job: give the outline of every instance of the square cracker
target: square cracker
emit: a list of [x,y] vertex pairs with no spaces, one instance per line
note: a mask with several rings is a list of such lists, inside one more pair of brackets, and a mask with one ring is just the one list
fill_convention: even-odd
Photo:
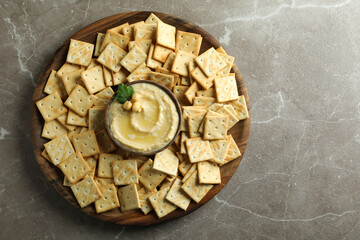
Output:
[[57,119],[48,122],[45,122],[43,128],[41,136],[42,137],[50,139],[52,139],[57,136],[61,136],[62,135],[67,134],[67,128],[62,125]]
[[196,170],[187,180],[181,187],[189,197],[190,197],[197,203],[199,203],[201,200],[213,186],[214,185],[208,184],[200,184],[198,178],[198,173]]
[[109,185],[102,186],[101,185],[100,190],[103,196],[99,199],[95,201],[95,208],[97,213],[100,213],[111,210],[112,209],[120,207],[120,205],[117,194],[117,190],[114,184],[107,184]]
[[90,177],[86,177],[85,179],[71,186],[71,188],[81,208],[83,208],[89,205],[102,197],[102,195],[94,180]]
[[63,74],[64,75],[66,73],[72,72],[78,70],[82,68],[82,66],[74,64],[68,63],[64,63],[66,64],[63,64],[61,68],[56,72],[57,76],[61,78]]
[[83,117],[87,115],[88,111],[93,104],[96,100],[97,99],[94,95],[90,95],[84,88],[79,85],[77,85],[73,90],[65,102],[65,105],[79,115]]
[[232,101],[226,103],[232,105],[237,114],[235,115],[241,120],[249,118],[249,114],[247,108],[246,101],[244,95],[240,95],[239,98]]
[[105,34],[103,33],[97,33],[96,43],[95,45],[94,52],[94,56],[97,57],[99,56],[101,52],[100,49],[101,46],[104,40]]
[[197,83],[198,82],[193,82],[191,86],[189,87],[185,93],[185,96],[190,103],[193,104],[193,101],[195,97],[196,92],[199,91],[199,87]]
[[187,66],[188,62],[192,61],[196,56],[187,52],[180,50],[176,53],[176,54],[171,70],[171,71],[180,75],[186,77],[189,75]]
[[205,116],[206,112],[203,112],[205,113],[194,115],[190,115],[188,118],[188,122],[189,132],[190,138],[200,137],[202,134],[198,132],[199,127]]
[[161,218],[174,211],[175,209],[176,211],[177,206],[166,200],[165,198],[169,191],[169,187],[165,188],[163,188],[163,189],[153,194],[148,198],[158,217]]
[[121,210],[122,212],[139,208],[141,207],[137,189],[136,184],[132,184],[119,188],[118,191],[118,195],[119,197]]
[[203,161],[210,160],[213,158],[213,154],[210,146],[209,141],[204,141],[202,138],[198,137],[196,138],[191,138],[189,139],[185,142],[190,162],[194,163],[197,162]]
[[138,172],[139,176],[139,179],[140,183],[150,191],[154,190],[165,178],[166,176],[167,175],[154,169],[153,168],[153,161],[150,159],[148,159],[142,166],[139,170]]
[[77,127],[72,125],[67,124],[67,117],[68,113],[69,112],[65,113],[59,116],[57,119],[61,124],[69,130],[72,131]]
[[88,125],[88,116],[84,116],[84,117],[77,114],[71,110],[69,110],[67,117],[67,124],[74,125],[74,126],[78,126],[87,127]]
[[187,152],[185,142],[188,138],[189,140],[189,136],[188,133],[184,132],[181,132],[180,150],[180,153],[183,154],[187,154]]
[[58,93],[54,92],[47,96],[36,102],[37,107],[40,112],[42,116],[46,122],[51,121],[55,119],[61,115],[67,112],[67,108],[64,105]]
[[90,63],[87,67],[86,70],[97,66],[101,64],[97,62],[96,58],[93,58]]
[[190,73],[193,79],[202,87],[206,90],[212,87],[214,82],[214,78],[212,77],[207,77],[199,67],[197,67]]
[[149,39],[154,39],[155,35],[155,31],[144,29],[140,27],[141,28],[135,27],[134,30],[134,39],[135,41]]
[[115,154],[109,154],[101,153],[99,157],[98,166],[98,171],[97,176],[105,178],[112,178],[113,180],[113,176],[112,163],[116,161],[123,160],[123,158],[121,155]]
[[176,29],[175,27],[168,24],[162,22],[158,22],[158,25],[156,35],[156,43],[163,46],[171,49],[175,49],[175,39]]
[[129,42],[128,46],[129,50],[130,51],[135,45],[139,47],[144,53],[148,54],[149,52],[149,51],[152,41],[151,39],[144,39],[140,40]]
[[154,46],[152,43],[151,46],[150,46],[147,58],[146,63],[147,66],[154,69],[158,67],[161,67],[162,65],[162,63],[154,59],[153,60]]
[[47,82],[44,88],[44,92],[48,94],[50,94],[57,91],[61,99],[66,99],[68,95],[63,82],[57,75],[55,70],[52,70],[47,80]]
[[81,73],[85,70],[81,69],[80,69],[75,71],[63,74],[61,78],[65,87],[67,94],[70,95],[70,94],[76,85],[78,85],[78,84],[84,87],[85,87],[84,83],[81,77]]
[[146,24],[150,24],[155,23],[162,22],[155,14],[151,13],[147,19],[145,21]]
[[116,45],[110,42],[105,48],[100,55],[97,60],[97,61],[105,66],[114,72],[118,72],[121,68],[121,66],[120,61],[126,56],[127,52],[123,49]]
[[205,116],[204,129],[204,133],[203,138],[207,140],[211,140],[224,139],[226,138],[228,123],[229,116],[207,116],[206,118]]
[[94,179],[98,187],[103,186],[110,184],[113,184],[114,182],[112,178],[108,178],[94,177]]
[[58,166],[62,171],[70,183],[73,184],[77,182],[82,178],[88,173],[92,170],[90,168],[83,158],[79,152],[73,154],[59,164]]
[[143,61],[128,77],[127,78],[128,82],[131,82],[139,80],[150,80],[150,73],[153,72],[149,69]]
[[165,198],[167,200],[170,202],[186,211],[191,201],[191,198],[186,195],[181,188],[182,183],[180,179],[178,178],[176,178],[171,187]]
[[126,55],[121,61],[120,64],[126,69],[130,72],[134,71],[138,66],[146,60],[147,56],[138,46],[134,46]]
[[50,141],[44,144],[46,151],[48,154],[52,163],[55,165],[59,164],[70,156],[75,152],[71,144],[67,135],[62,135],[56,137]]
[[[140,207],[142,211],[145,215],[151,211],[153,209],[149,201],[148,202],[148,197],[152,194],[154,193],[149,191],[145,188],[142,188],[138,190],[138,194],[140,202]],[[156,192],[156,189],[155,190]]]
[[154,169],[169,175],[174,176],[177,174],[179,161],[178,157],[171,151],[167,149],[164,150],[155,154],[154,162],[153,165],[153,169]]
[[215,103],[216,103],[216,99],[212,97],[195,97],[194,100],[193,105],[196,106],[203,106],[207,107]]
[[92,170],[84,176],[86,177],[90,176],[90,177],[94,178],[97,165],[97,159],[94,158],[96,157],[90,157],[88,158],[84,158],[85,161],[90,168]]
[[129,23],[127,22],[125,23],[120,25],[112,28],[108,30],[110,30],[116,32],[120,34],[123,34],[123,29],[127,26],[129,26]]
[[95,155],[99,153],[100,153],[97,141],[96,136],[93,130],[89,130],[89,131],[81,133],[76,134],[72,136],[72,139],[75,150],[80,153],[83,157],[87,157]]
[[112,162],[112,164],[113,176],[115,185],[128,185],[134,183],[138,183],[137,167],[137,163],[136,160],[119,160],[121,161],[116,161]]
[[187,180],[197,169],[197,165],[196,163],[192,163],[191,167],[189,169],[185,174],[182,180],[181,180],[183,183],[187,181]]
[[160,45],[155,45],[153,55],[153,59],[154,59],[160,62],[164,63],[171,52],[173,52],[173,50],[171,49],[169,49]]
[[128,37],[120,34],[116,32],[111,30],[107,30],[103,41],[99,51],[102,53],[108,44],[112,43],[119,47],[123,49],[126,49],[129,39]]
[[105,129],[105,114],[106,108],[102,107],[96,107],[94,108],[90,108],[89,111],[89,130],[93,129],[96,132],[101,131],[99,130]]
[[173,93],[179,102],[182,106],[187,105],[189,105],[187,98],[185,97],[185,93],[188,89],[190,87],[186,86],[174,86],[173,91]]
[[192,166],[194,164],[192,163],[188,160],[186,160],[182,162],[179,166],[179,171],[184,177],[185,175]]
[[154,81],[162,85],[163,85],[169,89],[172,90],[174,86],[174,76],[172,75],[165,74],[156,72],[152,72],[148,75],[150,76],[150,80]]
[[108,67],[102,66],[103,70],[103,74],[104,80],[106,87],[112,86],[113,85],[112,72],[112,71],[107,68]]
[[213,88],[207,88],[209,89],[197,91],[196,94],[197,97],[214,97],[214,98],[216,97],[215,93],[215,89]]
[[103,70],[102,66],[98,66],[91,68],[82,72],[81,74],[81,78],[82,78],[85,85],[87,89],[90,94],[93,94],[102,90],[105,88],[106,88],[104,78]]
[[217,48],[216,51],[223,54],[227,54],[225,50],[224,50],[222,46],[221,46]]
[[[225,105],[221,107],[215,112],[228,116],[229,117],[228,122],[227,130],[228,128],[228,130],[234,126],[239,120],[229,109],[225,107],[226,105]],[[229,105],[228,106],[232,107],[233,106]]]
[[95,106],[107,106],[111,99],[114,94],[114,92],[111,87],[108,87],[104,89],[96,94],[95,95],[97,98],[95,102],[94,103]]
[[170,52],[167,57],[163,65],[163,68],[167,69],[167,70],[171,71],[172,66],[176,55],[174,52]]
[[[223,114],[220,114],[211,110],[208,110],[207,115],[206,113],[206,117],[209,116],[209,117],[212,116],[223,116]],[[206,121],[202,121],[201,125],[199,127],[198,132],[203,133],[204,131],[204,122]]]
[[192,54],[198,56],[200,50],[202,39],[201,35],[193,33],[177,30],[176,39],[176,51],[182,50]]
[[208,78],[212,76],[217,72],[225,67],[226,67],[226,63],[216,50],[212,47],[203,53],[199,56],[195,58],[195,60],[198,65]]
[[126,83],[126,79],[128,75],[122,68],[119,72],[112,72],[113,84],[114,86],[119,84],[122,83]]
[[210,161],[212,161],[218,164],[222,164],[227,154],[228,148],[229,145],[227,140],[221,139],[222,140],[218,140],[210,141],[210,145],[213,152],[214,158]]
[[236,143],[231,134],[227,136],[228,146],[228,148],[225,159],[220,166],[222,166],[227,163],[232,161],[241,156],[241,153]]
[[108,153],[116,150],[117,148],[113,141],[112,140],[108,133],[108,132],[104,129],[97,132],[96,135],[97,140],[100,151],[100,153]]
[[229,76],[231,77],[218,78],[214,79],[214,83],[215,87],[217,101],[220,102],[224,102],[228,101],[235,100],[238,98],[238,91],[236,81],[234,76]]
[[94,46],[93,44],[85,42],[72,39],[71,39],[66,61],[70,63],[76,64],[84,66],[88,66],[91,60],[93,52]]
[[220,184],[221,182],[220,168],[219,167],[217,163],[210,162],[206,161],[202,162],[197,163],[197,167],[198,175],[199,179],[198,180],[200,184]]

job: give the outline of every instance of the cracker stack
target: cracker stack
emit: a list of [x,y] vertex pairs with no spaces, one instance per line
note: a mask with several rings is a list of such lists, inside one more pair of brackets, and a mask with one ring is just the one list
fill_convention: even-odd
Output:
[[[144,21],[131,24],[126,23],[98,34],[95,44],[71,39],[66,62],[59,70],[52,70],[44,90],[48,95],[36,103],[40,113],[45,121],[43,128],[42,137],[49,139],[41,155],[64,172],[64,185],[70,187],[82,208],[94,203],[96,211],[99,213],[118,208],[122,211],[140,209],[145,215],[154,209],[159,218],[165,216],[178,208],[186,210],[193,199],[198,204],[213,186],[221,183],[220,167],[241,155],[236,143],[228,131],[241,120],[249,117],[244,96],[239,96],[238,89],[234,74],[230,72],[235,58],[226,53],[221,46],[217,49],[211,48],[200,54],[202,38],[199,34],[180,31],[152,14]],[[104,117],[105,108],[114,93],[112,87],[122,83],[131,82],[137,80],[150,80],[162,84],[171,90],[182,105],[183,115],[181,126],[181,133],[170,147],[150,158],[139,155],[135,156],[118,149],[105,130]]]

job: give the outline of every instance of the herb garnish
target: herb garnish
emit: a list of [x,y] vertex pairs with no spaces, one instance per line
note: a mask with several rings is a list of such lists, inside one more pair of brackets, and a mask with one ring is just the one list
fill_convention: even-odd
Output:
[[132,95],[136,92],[135,91],[132,86],[127,86],[124,84],[119,84],[116,92],[117,94],[115,98],[119,103],[124,104],[126,101],[130,101],[132,99]]

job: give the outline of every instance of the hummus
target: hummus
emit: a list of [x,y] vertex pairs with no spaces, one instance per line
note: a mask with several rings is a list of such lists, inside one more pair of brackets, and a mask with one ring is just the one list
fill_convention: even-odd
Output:
[[137,112],[130,110],[125,110],[122,104],[114,100],[110,107],[109,112],[110,129],[115,139],[124,145],[138,152],[147,152],[162,148],[174,138],[179,124],[179,116],[175,104],[169,95],[159,87],[148,83],[137,83],[132,85],[137,95],[137,101],[141,107],[141,111]]

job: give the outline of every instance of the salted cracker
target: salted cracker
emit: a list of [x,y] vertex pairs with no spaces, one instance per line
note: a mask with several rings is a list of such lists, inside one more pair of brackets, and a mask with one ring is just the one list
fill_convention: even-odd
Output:
[[115,185],[128,185],[134,183],[139,183],[138,179],[137,168],[137,164],[136,160],[119,160],[121,161],[116,161],[112,162],[113,177]]
[[70,125],[86,127],[88,126],[88,117],[87,115],[83,117],[83,116],[78,115],[78,114],[71,110],[69,110],[67,116],[67,118],[66,123]]
[[152,191],[154,189],[165,179],[166,176],[167,175],[154,169],[153,168],[153,161],[150,159],[148,159],[139,170],[138,172],[139,176],[139,179],[140,183],[150,191]]
[[241,153],[236,143],[231,134],[227,136],[228,146],[229,144],[225,159],[220,166],[222,166],[229,162],[230,162],[241,156]]
[[127,81],[126,79],[128,75],[122,68],[119,72],[112,72],[113,84],[114,86],[119,84],[122,83],[126,83]]
[[126,56],[127,52],[123,49],[115,44],[111,42],[105,47],[105,48],[97,59],[97,61],[108,68],[112,71],[114,72],[118,72],[121,68],[121,64],[120,63],[122,59]]
[[193,82],[190,87],[189,87],[185,93],[185,96],[190,103],[193,104],[193,101],[195,97],[196,92],[200,91],[199,90],[199,87],[197,83],[195,82]]
[[79,85],[76,85],[75,87],[67,99],[64,104],[72,110],[79,115],[83,117],[87,115],[88,111],[93,104],[96,100],[97,99],[94,95],[90,95],[87,91],[86,89]]
[[71,131],[72,131],[77,127],[72,125],[67,124],[67,119],[68,113],[70,110],[68,112],[61,115],[56,119],[66,128]]
[[81,73],[85,70],[82,69],[80,69],[75,71],[63,74],[61,78],[65,87],[67,93],[69,96],[75,86],[79,84],[80,85],[84,87],[85,87],[84,83],[81,77]]
[[83,208],[89,205],[102,197],[102,195],[94,180],[90,177],[87,177],[81,181],[71,186],[71,188],[81,208]]
[[170,53],[174,51],[173,50],[162,46],[160,45],[155,45],[153,55],[153,59],[154,59],[160,62],[164,63],[167,59]]
[[198,56],[200,50],[202,39],[201,35],[199,34],[198,34],[177,30],[176,39],[176,46],[175,50],[177,51],[182,50],[192,54]]
[[155,14],[151,13],[145,21],[146,24],[151,24],[155,23],[157,24],[158,22],[162,22]]
[[183,183],[186,182],[189,177],[195,172],[197,168],[197,164],[196,163],[192,163],[192,165],[191,166],[185,174],[182,180],[181,180]]
[[61,99],[66,99],[68,95],[63,82],[57,75],[55,70],[52,70],[47,80],[47,82],[44,88],[44,93],[50,94],[54,92],[57,92],[59,95]]
[[[225,107],[225,105],[221,107],[215,112],[228,116],[228,124],[227,128],[228,130],[232,128],[239,120],[229,109]],[[229,105],[229,106],[233,107],[230,105]]]
[[112,178],[103,178],[95,176],[94,179],[98,187],[103,186],[110,184],[113,184],[114,182]]
[[97,57],[99,56],[101,52],[100,49],[101,46],[104,40],[105,34],[103,33],[97,33],[96,43],[95,45],[94,52],[94,56]]
[[50,158],[51,162],[55,165],[57,165],[66,159],[75,152],[71,144],[67,135],[62,135],[54,138],[50,141],[44,144],[46,152],[47,152]]
[[134,40],[136,41],[140,40],[151,39],[151,40],[155,38],[155,33],[156,33],[155,31],[149,30],[139,27],[140,28],[135,27],[134,30]]
[[112,209],[120,207],[120,205],[117,194],[117,190],[114,184],[109,184],[107,185],[99,187],[102,194],[102,197],[99,199],[95,201],[95,208],[97,213],[100,213],[111,210]]
[[229,117],[227,116],[209,116],[205,117],[203,138],[207,140],[225,139],[226,137],[228,126],[228,121]]
[[49,139],[53,139],[54,137],[59,136],[66,134],[67,134],[67,128],[62,125],[58,120],[54,119],[54,120],[47,122],[45,122],[43,128],[41,136],[42,137]]
[[154,162],[153,165],[153,169],[164,173],[169,175],[174,176],[176,175],[178,170],[179,160],[177,156],[171,151],[167,149],[164,150],[155,154]]
[[167,57],[163,65],[163,68],[167,69],[167,70],[171,71],[172,66],[176,55],[174,52],[170,52]]
[[181,187],[183,191],[197,203],[199,203],[208,192],[213,186],[214,185],[208,184],[200,184],[198,178],[198,173],[196,170],[187,180]]
[[72,136],[72,139],[75,150],[80,153],[83,157],[87,157],[95,155],[99,153],[100,153],[97,141],[96,136],[93,130],[89,130],[89,131],[81,133],[76,134]]
[[207,77],[199,67],[197,67],[190,73],[193,79],[202,87],[206,90],[212,87],[214,82],[214,78],[212,77]]
[[103,41],[99,51],[100,51],[101,54],[107,46],[108,44],[112,43],[119,47],[123,49],[126,49],[129,39],[128,37],[120,34],[116,32],[111,30],[107,30]]
[[97,132],[96,135],[97,140],[100,152],[101,153],[107,153],[115,151],[117,148],[115,144],[112,140],[108,133],[105,129],[104,129]]
[[40,112],[42,116],[46,122],[51,121],[55,119],[61,115],[67,112],[67,108],[64,105],[58,93],[54,92],[47,96],[36,102],[37,107]]
[[234,76],[229,76],[231,77],[218,78],[214,79],[214,84],[216,93],[216,97],[218,102],[224,102],[228,101],[235,100],[238,98],[238,91],[236,81]]
[[206,161],[201,162],[197,163],[198,178],[200,178],[198,180],[200,184],[220,184],[221,182],[221,178],[220,169],[217,163],[210,162]]
[[169,191],[169,187],[167,188],[165,188],[153,194],[148,198],[158,217],[159,218],[161,218],[176,210],[177,206],[170,202],[165,199],[165,198]]
[[162,63],[154,59],[153,60],[154,47],[155,47],[152,43],[151,46],[150,46],[147,58],[146,63],[147,66],[154,69],[158,67],[161,67],[162,65]]
[[217,72],[225,67],[226,67],[226,63],[216,50],[212,47],[203,53],[199,56],[195,58],[195,60],[198,65],[208,78],[212,76]]
[[188,118],[188,122],[189,132],[190,138],[200,137],[202,134],[198,132],[199,127],[203,120],[206,113],[207,112],[205,112],[198,114],[194,115],[190,115]]
[[216,163],[218,164],[222,164],[224,161],[227,154],[228,148],[229,145],[227,140],[221,139],[220,140],[216,140],[212,141],[209,142],[214,156],[212,160],[211,161]]
[[56,73],[59,78],[61,78],[64,74],[78,70],[82,68],[82,66],[74,64],[68,63],[64,63],[66,64],[63,64],[61,68],[56,72],[58,73]]
[[188,89],[190,87],[186,86],[174,86],[173,91],[173,93],[179,102],[182,106],[187,105],[189,105],[187,98],[185,97],[185,93]]
[[191,198],[186,195],[186,194],[181,188],[182,183],[180,179],[178,178],[176,178],[171,187],[165,198],[167,200],[177,206],[186,211],[191,201]]
[[178,168],[180,173],[184,176],[185,176],[185,175],[192,166],[194,164],[192,163],[188,160],[185,160],[187,161],[183,161],[181,164],[180,163]]
[[102,66],[103,70],[103,75],[105,86],[108,87],[113,85],[112,72],[112,71],[107,68],[108,67]]
[[126,23],[119,25],[108,30],[115,32],[120,33],[118,34],[123,34],[123,31],[124,27],[129,26],[129,24],[127,21]]
[[118,195],[120,202],[120,207],[122,212],[126,211],[140,208],[140,202],[137,189],[136,184],[132,184],[119,188],[118,191]]
[[107,106],[111,99],[114,94],[114,92],[111,87],[108,87],[104,89],[96,94],[95,95],[97,98],[95,102],[94,103],[95,106]]
[[145,62],[147,55],[137,46],[136,46],[132,48],[121,61],[120,64],[126,69],[130,72],[134,71],[141,63]]
[[128,82],[131,82],[139,80],[150,80],[150,73],[153,72],[149,69],[143,61],[128,77],[127,78]]
[[150,39],[141,39],[143,40],[138,40],[129,42],[128,46],[129,52],[134,46],[138,46],[141,50],[143,50],[144,53],[148,54],[149,52],[150,47],[152,43],[152,40]]
[[214,98],[216,97],[215,93],[215,89],[213,88],[207,88],[209,89],[197,91],[196,94],[197,97],[214,97]]
[[97,158],[96,160],[94,156],[86,158],[84,158],[85,161],[90,168],[92,170],[86,174],[85,177],[91,176],[90,177],[94,178],[97,165]]
[[105,114],[106,108],[102,107],[94,107],[89,109],[89,130],[93,129],[96,132],[101,131],[99,130],[105,129]]
[[205,141],[200,137],[196,137],[198,138],[193,138],[187,139],[185,143],[186,145],[187,151],[189,158],[190,162],[194,163],[197,162],[203,161],[210,160],[213,158],[213,154],[210,146],[209,141]]
[[189,73],[188,72],[188,68],[187,66],[188,62],[193,61],[193,60],[196,56],[187,52],[180,50],[178,51],[177,51],[171,70],[173,72],[185,77],[188,77]]
[[[138,194],[141,208],[142,212],[146,215],[148,213],[153,209],[149,201],[148,202],[148,197],[155,192],[151,192],[145,188],[142,188],[138,190]],[[155,190],[156,192],[156,189]]]
[[237,114],[236,115],[239,120],[241,120],[249,118],[249,115],[247,107],[246,102],[244,95],[242,95],[238,97],[240,98],[227,102],[225,103],[228,104],[232,105]]
[[195,97],[193,103],[194,106],[203,106],[207,107],[215,103],[216,103],[216,99],[212,97]]
[[159,21],[158,23],[156,35],[156,43],[163,46],[171,49],[175,49],[175,39],[176,29],[175,27],[165,23]]
[[112,163],[116,161],[123,160],[123,156],[116,154],[114,154],[100,153],[99,158],[98,165],[98,169],[97,176],[105,178],[113,178],[113,176]]
[[90,168],[83,158],[79,152],[73,154],[59,164],[58,166],[62,171],[70,183],[73,184],[77,182],[82,178],[88,173],[92,170]]
[[84,66],[88,66],[91,60],[94,48],[94,45],[90,43],[85,42],[76,40],[75,39],[71,39],[67,56],[66,62],[80,65]]
[[175,76],[166,74],[155,72],[150,72],[149,77],[150,75],[150,80],[151,80],[160,84],[166,87],[171,90],[173,89],[174,85],[174,77]]

